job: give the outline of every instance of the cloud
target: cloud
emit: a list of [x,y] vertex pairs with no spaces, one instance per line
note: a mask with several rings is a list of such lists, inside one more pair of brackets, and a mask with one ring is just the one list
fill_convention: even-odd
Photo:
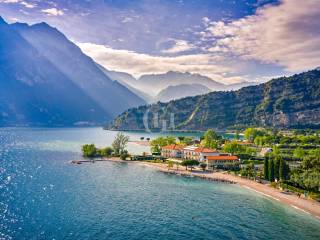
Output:
[[1,3],[9,3],[7,4],[14,3],[18,3],[21,1],[19,0],[0,0]]
[[171,54],[184,52],[189,51],[195,48],[195,46],[191,44],[184,40],[174,40],[174,42],[173,46],[167,49],[161,51],[161,52],[166,53],[167,53]]
[[19,3],[27,8],[35,8],[36,6],[36,4],[25,2],[27,1],[22,1]]
[[64,15],[64,12],[63,11],[56,8],[50,8],[48,9],[44,9],[40,11],[44,13],[45,13],[49,16],[60,16]]
[[266,5],[257,9],[256,14],[229,22],[220,21],[212,22],[210,24],[202,34],[208,40],[208,36],[215,41],[213,46],[209,47],[207,51],[216,52],[228,52],[239,56],[243,59],[253,59],[261,61],[265,63],[271,63],[279,65],[292,72],[302,71],[314,68],[320,65],[320,9],[318,0],[306,0],[302,2],[299,0],[282,0],[279,4],[273,5]]
[[128,23],[133,21],[134,20],[130,17],[124,17],[122,21],[120,22],[124,23]]
[[139,53],[133,51],[112,49],[112,48],[106,46],[90,43],[77,43],[84,53],[93,58],[94,60],[108,69],[118,71],[124,71],[138,77],[144,74],[155,74],[164,73],[171,70],[175,71],[197,73],[208,76],[215,80],[227,83],[239,82],[245,80],[240,76],[229,77],[226,73],[232,71],[232,69],[223,64],[218,64],[222,60],[220,57],[209,54],[202,54],[184,55],[172,57],[155,56]]
[[27,1],[19,0],[0,0],[0,3],[13,4],[18,4],[22,5],[27,8],[34,8],[38,5],[37,4],[28,2]]
[[210,22],[210,19],[208,17],[204,17],[203,16],[202,21],[205,26],[208,26]]

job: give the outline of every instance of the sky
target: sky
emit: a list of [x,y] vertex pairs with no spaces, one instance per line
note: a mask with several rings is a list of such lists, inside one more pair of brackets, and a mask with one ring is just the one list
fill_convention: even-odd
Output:
[[57,28],[80,47],[82,51],[110,70],[123,71],[138,77],[144,74],[154,74],[175,71],[198,73],[227,84],[245,81],[256,81],[263,82],[275,77],[289,75],[316,68],[320,66],[320,0],[164,0],[52,0],[48,1],[36,0],[0,0],[0,15],[8,22],[26,22],[30,24],[45,22]]

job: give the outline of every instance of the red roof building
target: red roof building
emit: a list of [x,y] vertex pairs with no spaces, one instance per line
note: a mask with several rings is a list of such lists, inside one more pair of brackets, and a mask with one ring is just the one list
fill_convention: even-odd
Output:
[[162,147],[161,152],[161,156],[168,158],[181,158],[182,156],[182,151],[184,147],[185,146],[174,144],[170,144],[172,145],[169,145]]
[[208,169],[212,169],[217,166],[225,166],[227,164],[238,162],[239,162],[240,159],[236,156],[230,155],[220,155],[218,156],[208,156],[206,160]]

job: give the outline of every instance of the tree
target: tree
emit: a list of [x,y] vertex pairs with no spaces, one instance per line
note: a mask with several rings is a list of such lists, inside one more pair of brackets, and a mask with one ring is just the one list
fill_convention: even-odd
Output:
[[221,140],[221,136],[220,136],[212,129],[208,129],[205,133],[203,137],[203,140],[201,141],[201,145],[208,148],[217,148],[218,146],[218,141]]
[[126,147],[128,142],[129,142],[129,136],[126,136],[122,133],[118,133],[115,138],[112,144],[113,150],[114,148],[114,153],[117,155],[121,155],[124,151]]
[[257,153],[257,149],[250,147],[243,146],[241,149],[241,150],[245,150],[245,153],[251,156],[256,154]]
[[272,159],[271,159],[269,163],[269,180],[270,182],[274,182],[275,178],[274,180],[274,163]]
[[267,135],[267,132],[263,130],[261,130],[254,128],[247,128],[244,133],[245,138],[249,141],[252,142],[254,141],[257,136],[262,136]]
[[122,160],[126,160],[126,159],[129,155],[127,150],[123,150],[120,155],[120,159]]
[[275,146],[272,148],[272,153],[270,154],[274,157],[278,157],[281,153],[279,147]]
[[320,187],[320,172],[316,170],[306,170],[302,175],[303,183],[306,188],[311,190],[318,191]]
[[293,156],[296,158],[301,159],[305,156],[305,152],[304,149],[303,149],[300,147],[296,148],[293,152]]
[[236,141],[232,141],[227,143],[226,143],[223,148],[224,151],[228,153],[234,154],[245,153],[246,149],[243,145],[240,144]]
[[280,166],[280,162],[282,158],[280,157],[278,157],[273,160],[274,166],[274,178],[278,180],[279,180],[279,175],[280,169],[279,171]]
[[240,137],[239,131],[236,131],[234,137],[237,141],[238,139],[239,141]]
[[245,138],[249,141],[253,142],[256,135],[256,129],[252,128],[247,128],[244,133]]
[[172,168],[174,164],[174,162],[173,161],[169,161],[167,162],[168,166],[168,169]]
[[[310,151],[311,152],[310,155],[304,157],[302,162],[301,165],[302,169],[307,170],[311,169],[315,169],[319,171],[320,171],[320,158],[316,155]],[[314,152],[316,153],[317,151],[315,150]]]
[[189,166],[191,168],[191,171],[193,167],[199,165],[199,162],[196,160],[186,160],[182,162],[181,165],[186,167],[186,171]]
[[265,158],[264,163],[264,179],[268,180],[269,178],[269,167],[268,164],[269,166],[268,162],[269,164],[268,158]]
[[281,181],[287,180],[286,179],[288,175],[288,167],[285,165],[287,165],[285,161],[285,159],[284,161],[281,157],[279,167],[279,177]]
[[188,166],[188,163],[186,159],[185,161],[181,162],[181,166],[185,166],[187,171]]
[[194,139],[191,137],[184,137],[182,141],[179,142],[182,143],[184,145],[191,145],[192,144]]
[[265,142],[265,138],[261,136],[257,136],[256,138],[255,136],[254,143],[258,146],[263,146]]
[[161,152],[161,148],[168,145],[177,143],[175,137],[171,136],[166,136],[168,137],[159,137],[152,140],[150,146],[151,144],[151,151],[154,152]]
[[199,164],[201,165],[200,166],[203,171],[205,171],[207,166],[207,164],[203,162]]
[[82,146],[82,155],[85,157],[91,158],[96,156],[97,152],[97,150],[94,144],[86,144]]
[[110,157],[112,155],[113,151],[114,150],[110,147],[104,147],[106,148],[99,149],[99,155],[103,157]]

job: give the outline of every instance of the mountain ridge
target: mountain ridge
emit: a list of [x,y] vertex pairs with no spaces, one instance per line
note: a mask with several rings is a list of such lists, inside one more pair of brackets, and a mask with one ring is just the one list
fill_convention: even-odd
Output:
[[[2,19],[0,25],[0,126],[13,126],[17,125],[32,126],[70,126],[82,123],[95,125],[104,123],[110,120],[118,113],[130,107],[141,105],[145,102],[120,84],[109,79],[99,70],[91,67],[91,71],[100,76],[100,86],[95,79],[87,78],[88,83],[83,82],[79,83],[76,78],[69,69],[64,69],[62,65],[72,63],[73,58],[81,62],[81,58],[87,60],[91,65],[94,64],[93,60],[82,53],[79,48],[72,43],[61,33],[56,29],[44,23],[34,25],[22,24],[8,24]],[[96,96],[87,92],[87,88],[91,85],[111,90],[111,94],[115,99],[114,108],[106,108],[102,102],[98,102]],[[77,58],[73,55],[69,56],[66,46],[72,46],[77,53]],[[57,37],[60,42],[53,38],[52,39],[44,38],[45,34],[52,34]],[[113,92],[117,92],[128,93],[128,98],[124,100],[127,94],[121,94],[117,97]],[[65,51],[66,54],[59,57],[59,51]],[[85,67],[78,63],[77,64],[79,68]],[[104,91],[99,94],[106,95]]]
[[296,74],[292,76],[273,79],[268,82],[253,86],[245,87],[236,91],[226,91],[212,92],[205,95],[185,98],[164,103],[159,103],[130,109],[121,114],[108,125],[108,129],[121,130],[145,130],[148,122],[148,128],[155,130],[162,130],[158,127],[153,127],[152,116],[159,116],[159,122],[167,121],[167,127],[174,114],[174,129],[169,127],[168,130],[206,130],[207,128],[224,129],[245,126],[256,126],[282,128],[293,128],[320,127],[320,71],[316,70],[312,70],[300,74]]
[[190,96],[193,96],[205,94],[211,92],[211,90],[207,87],[201,84],[179,84],[181,85],[170,86],[162,90],[157,94],[155,98],[155,102],[159,101],[163,102],[167,102],[173,100],[179,99]]
[[[239,89],[242,87],[259,84],[255,82],[243,82],[232,84],[225,84],[215,81],[210,78],[200,74],[195,74],[188,72],[169,71],[161,74],[148,74],[142,75],[137,79],[133,76],[127,73],[109,70],[104,67],[99,65],[110,78],[118,81],[122,84],[126,86],[149,103],[159,101],[159,98],[156,96],[162,91],[170,87],[176,87],[177,90],[179,85],[183,87],[186,85],[199,84],[204,86],[210,89],[210,91],[235,90]],[[173,94],[171,99],[166,99],[166,101],[178,98],[175,96]],[[203,91],[199,91],[198,94],[203,94]],[[191,95],[194,96],[193,92]]]

